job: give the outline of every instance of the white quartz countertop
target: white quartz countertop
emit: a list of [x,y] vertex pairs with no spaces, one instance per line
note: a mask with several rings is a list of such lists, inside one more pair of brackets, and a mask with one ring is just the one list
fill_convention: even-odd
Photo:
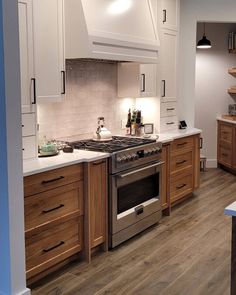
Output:
[[199,134],[203,131],[202,130],[195,128],[186,128],[186,129],[179,130],[181,129],[173,130],[164,133],[158,134],[157,133],[158,137],[159,135],[158,142],[164,143],[162,144],[170,142],[176,139],[185,137],[193,135]]
[[[74,150],[74,153],[63,153],[61,150],[59,155],[51,157],[40,158],[29,160],[25,160],[23,163],[23,176],[27,176],[47,171],[55,169],[74,164],[85,162],[90,162],[109,157],[110,155],[109,153],[105,153],[89,151],[81,150]],[[163,143],[167,143],[172,141],[176,139],[201,133],[201,129],[192,128],[188,128],[183,130],[175,130],[164,133],[158,134],[153,135],[150,137],[156,139],[158,135],[159,137],[157,141]]]
[[236,124],[236,120],[232,120],[223,118],[221,116],[217,116],[217,120],[229,123],[234,124]]
[[54,169],[59,168],[70,165],[85,162],[90,162],[106,158],[110,156],[108,153],[95,152],[91,151],[78,150],[74,150],[74,152],[72,153],[65,153],[61,151],[59,155],[51,157],[47,157],[34,159],[30,160],[25,160],[23,163],[23,176],[27,176],[47,171]]
[[233,202],[233,203],[226,207],[224,211],[226,215],[232,216],[236,216],[236,202]]

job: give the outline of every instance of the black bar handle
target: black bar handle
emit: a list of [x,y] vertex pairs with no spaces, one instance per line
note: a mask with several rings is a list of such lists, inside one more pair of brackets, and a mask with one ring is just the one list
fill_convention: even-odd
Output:
[[93,165],[96,165],[94,166],[102,164],[106,162],[107,161],[103,160],[98,162],[93,162]]
[[199,146],[200,144],[199,148],[202,149],[203,147],[203,139],[204,138],[200,137],[200,141]]
[[51,247],[44,249],[43,248],[43,252],[45,252],[46,253],[51,251],[65,244],[65,242],[64,241],[60,241],[59,243]]
[[176,123],[172,122],[167,122],[166,125],[174,125]]
[[185,142],[177,144],[177,146],[183,146],[187,144],[187,142]]
[[41,184],[46,184],[60,180],[66,178],[64,176],[60,176],[58,177],[53,179],[47,180],[42,181]]
[[162,80],[163,88],[162,97],[165,97],[166,95],[166,80]]
[[63,71],[65,70],[61,71],[62,77],[63,89],[61,93],[61,94],[65,94],[66,92],[66,84],[65,75],[65,71]]
[[163,11],[163,22],[164,24],[167,20],[167,11],[165,8]]
[[142,78],[142,87],[141,92],[145,92],[146,90],[146,79],[145,74],[141,74]]
[[65,206],[64,204],[60,204],[59,206],[46,210],[43,210],[42,213],[46,214],[59,209]]
[[174,111],[176,109],[174,108],[168,108],[165,110],[170,111]]
[[175,164],[179,165],[183,164],[187,162],[186,160],[183,160],[178,162]]
[[31,78],[31,80],[33,83],[33,100],[32,104],[36,104],[37,97],[36,94],[36,79],[35,78]]
[[175,188],[180,189],[186,186],[186,184],[183,184],[178,186]]

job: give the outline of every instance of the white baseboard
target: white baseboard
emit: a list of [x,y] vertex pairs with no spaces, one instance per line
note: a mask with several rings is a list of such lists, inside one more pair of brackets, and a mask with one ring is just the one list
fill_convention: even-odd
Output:
[[20,295],[31,295],[31,290],[28,288],[25,289],[25,290],[17,294]]
[[209,168],[217,168],[217,159],[207,159],[206,167]]

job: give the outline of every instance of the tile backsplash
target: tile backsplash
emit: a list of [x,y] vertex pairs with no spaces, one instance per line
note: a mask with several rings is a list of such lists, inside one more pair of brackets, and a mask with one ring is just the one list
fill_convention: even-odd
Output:
[[79,135],[82,138],[86,138],[91,137],[97,126],[97,118],[101,116],[105,117],[106,127],[113,133],[119,133],[121,129],[121,120],[126,118],[128,108],[133,107],[135,103],[135,99],[121,99],[117,98],[117,64],[114,62],[106,62],[82,60],[66,60],[66,67],[67,78],[66,85],[66,97],[63,102],[38,104],[39,141],[45,136],[49,139],[54,138],[60,138]]

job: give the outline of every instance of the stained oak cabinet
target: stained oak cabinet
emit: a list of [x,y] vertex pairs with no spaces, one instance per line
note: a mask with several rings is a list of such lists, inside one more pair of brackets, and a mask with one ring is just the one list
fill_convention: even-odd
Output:
[[85,164],[85,172],[87,176],[86,185],[85,203],[85,207],[88,213],[89,218],[86,222],[85,229],[89,234],[88,237],[88,248],[87,259],[90,260],[91,256],[91,250],[98,246],[102,245],[104,250],[107,250],[108,245],[107,234],[108,230],[107,229],[108,218],[107,217],[107,163],[106,159]]
[[108,242],[107,237],[107,161],[103,159],[98,161],[88,163],[76,164],[24,177],[24,192],[25,226],[26,264],[26,275],[29,283],[34,282],[51,272],[72,260],[78,259],[90,261],[93,250],[102,250],[106,251]]
[[232,171],[236,171],[236,124],[228,122],[220,121],[219,119],[218,124],[218,143],[217,156],[217,160],[218,164],[222,166],[234,170]]
[[170,212],[170,198],[169,189],[170,181],[169,183],[170,175],[170,145],[168,144],[162,146],[162,161],[164,162],[162,165],[161,175],[162,175],[161,183],[162,183],[161,188],[161,192],[162,210],[163,212],[169,214]]
[[170,199],[171,205],[190,195],[199,187],[200,183],[200,135],[195,135],[181,138],[175,140],[171,143],[170,160]]

